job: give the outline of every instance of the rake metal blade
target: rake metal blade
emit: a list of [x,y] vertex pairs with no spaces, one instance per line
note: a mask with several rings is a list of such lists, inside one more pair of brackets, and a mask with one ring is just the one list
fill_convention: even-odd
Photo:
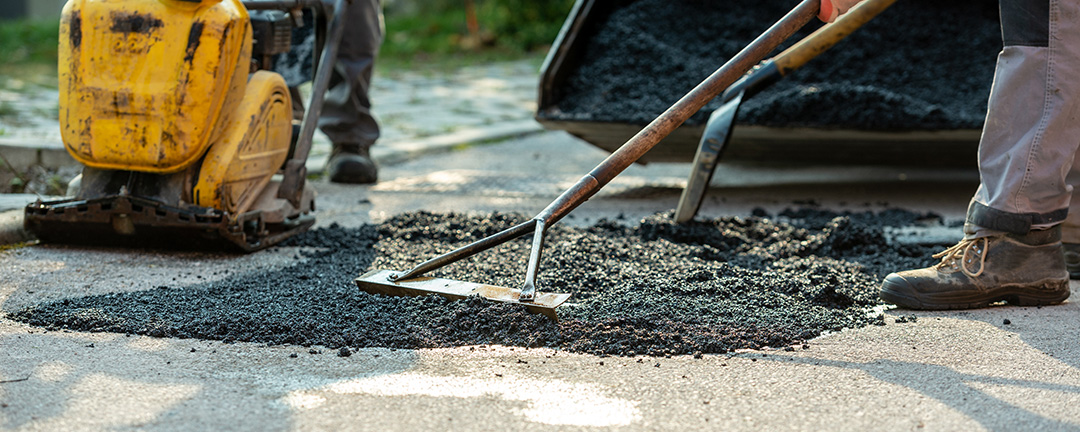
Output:
[[464,299],[473,296],[479,296],[485,299],[498,302],[517,304],[524,306],[531,312],[545,315],[554,320],[559,321],[555,309],[569,299],[570,294],[558,293],[537,293],[534,301],[524,302],[520,301],[521,290],[506,287],[439,278],[421,277],[404,280],[391,280],[391,275],[400,275],[400,272],[382,269],[369,271],[355,280],[355,284],[363,291],[373,294],[396,296],[418,296],[435,294],[454,300]]

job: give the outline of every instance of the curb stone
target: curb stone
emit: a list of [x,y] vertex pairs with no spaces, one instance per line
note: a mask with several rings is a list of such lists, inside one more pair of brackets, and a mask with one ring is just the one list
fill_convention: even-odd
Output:
[[[377,143],[372,149],[372,155],[380,165],[391,165],[401,163],[416,157],[447,151],[461,145],[507,138],[541,132],[544,128],[533,119],[508,122],[502,122],[488,126],[469,128],[447,134],[442,134],[404,142]],[[22,172],[34,166],[53,168],[78,165],[62,145],[53,143],[45,144],[31,144],[24,140],[0,139],[0,153],[16,171]],[[329,154],[329,143],[324,143],[319,147],[325,147],[325,154],[312,154],[306,163],[308,172],[314,174],[321,174]]]
[[[536,133],[544,131],[543,127],[533,119],[497,123],[489,126],[469,128],[446,134],[441,134],[405,142],[377,142],[371,149],[373,159],[381,166],[398,164],[417,157],[446,152],[450,151],[456,147],[469,144],[504,139]],[[306,167],[309,174],[322,174],[329,155],[329,143],[324,154],[312,154],[306,163]]]
[[[0,142],[0,154],[16,171],[23,172],[34,166],[42,166],[46,168],[59,168],[67,166],[79,165],[68,153],[62,144],[53,142],[32,142],[28,139],[22,139],[2,138]],[[1,168],[8,169],[6,166]]]

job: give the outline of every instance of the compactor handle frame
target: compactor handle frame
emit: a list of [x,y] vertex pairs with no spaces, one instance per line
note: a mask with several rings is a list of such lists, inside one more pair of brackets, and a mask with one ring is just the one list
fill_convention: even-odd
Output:
[[242,5],[249,10],[283,10],[291,13],[304,9],[311,9],[320,14],[329,24],[322,38],[317,31],[316,40],[323,40],[321,52],[315,60],[316,65],[312,87],[312,95],[301,124],[300,134],[291,158],[285,164],[283,180],[278,191],[278,197],[287,200],[295,207],[300,208],[307,174],[306,164],[311,148],[314,134],[324,104],[325,94],[328,89],[344,30],[343,16],[345,7],[352,0],[272,0],[268,1],[244,1]]

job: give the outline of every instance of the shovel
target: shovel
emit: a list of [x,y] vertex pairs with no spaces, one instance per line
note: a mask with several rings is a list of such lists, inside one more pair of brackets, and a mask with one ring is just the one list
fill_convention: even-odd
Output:
[[[569,298],[569,294],[538,293],[536,279],[544,245],[546,230],[594,195],[619,174],[636,161],[711,100],[731,85],[797,31],[816,17],[820,7],[820,0],[803,0],[790,12],[598,165],[531,220],[424,262],[405,272],[377,269],[360,276],[355,281],[361,290],[374,294],[415,296],[433,294],[455,299],[478,296],[495,301],[522,305],[532,312],[541,313],[557,321],[555,309]],[[437,278],[422,278],[421,275],[523,236],[531,232],[534,236],[523,287],[519,289]]]
[[735,119],[742,101],[751,97],[826,51],[892,5],[897,0],[866,0],[835,21],[824,26],[788,49],[766,62],[725,90],[720,99],[725,103],[712,113],[707,123],[694,159],[691,173],[676,208],[675,221],[680,224],[692,220],[699,210],[719,159],[731,136]]

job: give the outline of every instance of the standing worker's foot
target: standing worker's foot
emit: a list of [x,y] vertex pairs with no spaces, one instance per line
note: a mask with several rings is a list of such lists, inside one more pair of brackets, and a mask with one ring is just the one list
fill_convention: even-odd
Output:
[[335,183],[362,184],[372,184],[377,182],[377,176],[378,168],[370,156],[368,148],[357,144],[335,144],[327,163],[326,170],[331,181]]
[[1069,273],[1070,279],[1076,280],[1080,280],[1080,244],[1063,243],[1066,268]]
[[941,263],[928,268],[889,274],[883,282],[880,295],[883,300],[906,308],[931,310],[979,308],[1001,301],[1020,306],[1050,305],[1059,303],[1070,297],[1069,276],[1063,257],[1060,226],[1047,230],[1033,231],[1025,235],[1009,234],[970,240],[966,239],[933,257],[942,259]]

